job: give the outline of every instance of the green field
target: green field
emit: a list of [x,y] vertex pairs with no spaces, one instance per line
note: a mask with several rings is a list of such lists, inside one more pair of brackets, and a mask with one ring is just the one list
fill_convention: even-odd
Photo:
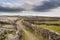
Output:
[[52,26],[42,25],[38,25],[39,27],[44,28],[50,30],[54,32],[56,32],[60,34],[60,25],[59,27],[57,26]]
[[[57,26],[60,25],[60,19],[56,19],[59,21],[51,21],[39,22],[41,21],[34,22],[36,23],[32,25],[37,25],[37,26],[42,28],[47,29],[60,34],[60,26]],[[48,25],[48,24],[52,24],[53,25]],[[58,25],[54,25],[54,24],[58,24]],[[42,24],[41,25],[41,23],[42,23]],[[44,23],[44,24],[43,25],[43,23]]]

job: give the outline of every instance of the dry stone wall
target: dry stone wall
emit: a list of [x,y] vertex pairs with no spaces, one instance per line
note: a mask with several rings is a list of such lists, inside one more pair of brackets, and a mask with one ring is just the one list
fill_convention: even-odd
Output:
[[26,21],[23,21],[23,24],[28,27],[34,30],[34,32],[43,37],[44,38],[46,38],[48,40],[60,40],[60,35],[55,33],[56,32],[53,32],[47,29],[41,28],[36,26],[32,26],[32,24]]

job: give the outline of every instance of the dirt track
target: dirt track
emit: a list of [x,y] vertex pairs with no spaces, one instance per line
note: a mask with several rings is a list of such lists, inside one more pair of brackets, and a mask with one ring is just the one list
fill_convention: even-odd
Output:
[[25,29],[25,27],[21,22],[22,20],[18,21],[17,22],[18,26],[18,30],[20,30],[20,28],[24,31],[26,36],[26,40],[39,40],[35,35]]

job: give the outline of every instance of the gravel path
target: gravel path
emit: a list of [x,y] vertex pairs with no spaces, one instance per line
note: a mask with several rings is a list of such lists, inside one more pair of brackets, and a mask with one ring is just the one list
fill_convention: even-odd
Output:
[[20,28],[24,31],[26,36],[26,40],[39,40],[36,36],[25,29],[25,27],[21,22],[22,20],[18,21],[17,20],[18,27],[17,27],[19,31],[20,29]]

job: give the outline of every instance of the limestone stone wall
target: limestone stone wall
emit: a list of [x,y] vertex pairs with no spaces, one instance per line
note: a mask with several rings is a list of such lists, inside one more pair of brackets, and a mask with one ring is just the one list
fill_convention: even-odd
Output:
[[55,33],[56,32],[53,32],[47,29],[42,28],[35,26],[34,26],[30,23],[26,21],[23,21],[23,23],[25,26],[30,28],[33,29],[35,33],[43,37],[44,38],[46,38],[48,40],[60,40],[60,35]]

